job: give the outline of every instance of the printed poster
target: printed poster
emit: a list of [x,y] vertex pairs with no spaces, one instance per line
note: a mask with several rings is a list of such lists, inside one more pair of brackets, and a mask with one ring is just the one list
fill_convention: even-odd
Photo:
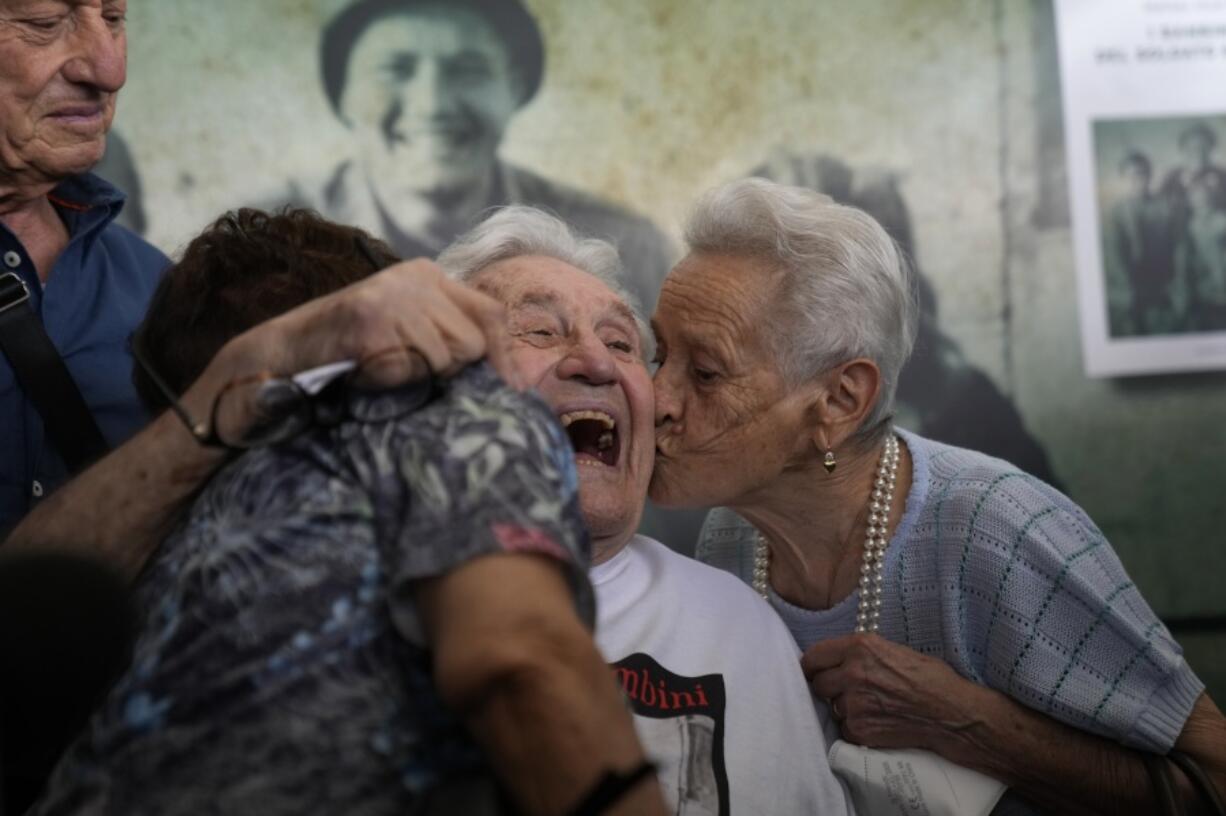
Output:
[[1081,330],[1086,371],[1093,377],[1226,369],[1226,0],[1055,0]]

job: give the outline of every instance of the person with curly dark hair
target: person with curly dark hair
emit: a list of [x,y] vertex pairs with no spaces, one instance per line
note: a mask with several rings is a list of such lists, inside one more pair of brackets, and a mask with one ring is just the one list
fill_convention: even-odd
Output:
[[[662,802],[611,674],[591,638],[594,609],[588,578],[589,539],[580,513],[574,459],[552,411],[539,398],[508,387],[485,362],[389,391],[370,392],[342,377],[322,389],[266,375],[221,391],[220,402],[261,400],[273,386],[279,395],[262,437],[219,435],[232,460],[209,481],[150,560],[135,590],[141,619],[132,661],[54,773],[35,814],[118,812],[127,814],[474,813],[561,813],[621,787],[607,813],[662,813]],[[166,404],[179,411],[182,392],[228,340],[296,306],[360,281],[395,260],[388,247],[356,229],[329,223],[313,213],[243,210],[223,216],[190,244],[162,281],[133,342],[137,386],[154,410]]]

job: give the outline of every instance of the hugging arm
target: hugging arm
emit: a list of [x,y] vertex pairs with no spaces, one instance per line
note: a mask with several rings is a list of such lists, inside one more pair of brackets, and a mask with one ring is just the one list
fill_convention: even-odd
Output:
[[[417,352],[439,373],[448,374],[486,355],[509,381],[515,376],[505,352],[506,336],[501,306],[486,296],[448,280],[433,263],[419,260],[401,263],[331,295],[306,304],[234,338],[221,349],[180,400],[190,415],[199,422],[211,416],[214,401],[226,386],[247,378],[289,374],[340,360],[376,358],[362,372],[369,385],[392,387],[424,375]],[[104,559],[130,577],[134,578],[192,496],[227,458],[223,449],[200,446],[173,414],[163,413],[137,435],[44,500],[8,535],[1,550],[61,549]],[[226,402],[236,409],[219,418],[224,438],[237,439],[255,420],[254,407],[237,398]]]
[[[589,562],[588,538],[578,506],[578,480],[569,444],[551,411],[536,397],[502,387],[486,366],[478,364],[449,382],[438,400],[424,408],[385,445],[363,448],[351,468],[368,484],[388,559],[394,593],[393,618],[404,638],[430,648],[435,688],[480,747],[497,777],[527,813],[560,814],[577,805],[607,772],[624,775],[642,765],[643,753],[614,677],[592,641],[594,602],[586,572]],[[663,813],[655,775],[631,786],[608,813]]]
[[[560,814],[577,804],[608,770],[627,774],[644,760],[630,717],[609,670],[575,612],[572,594],[558,566],[542,556],[504,554],[481,557],[440,578],[424,581],[416,591],[416,602],[423,619],[426,638],[434,652],[434,678],[442,698],[461,718],[520,807],[527,813]],[[606,812],[612,814],[648,814],[665,812],[654,774],[637,783]]]

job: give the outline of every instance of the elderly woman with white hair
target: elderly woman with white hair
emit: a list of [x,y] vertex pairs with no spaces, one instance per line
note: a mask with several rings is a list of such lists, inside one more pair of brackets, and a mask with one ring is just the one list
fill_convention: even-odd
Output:
[[[1159,812],[1167,792],[1194,804],[1202,794],[1198,766],[1226,792],[1226,723],[1173,639],[1136,590],[1102,533],[1079,507],[1056,490],[1003,461],[895,429],[891,422],[896,383],[915,339],[917,306],[912,272],[892,241],[871,217],[819,194],[760,180],[743,180],[718,188],[700,200],[685,231],[689,254],[669,273],[655,315],[657,456],[650,497],[667,507],[721,506],[706,519],[698,557],[741,576],[772,605],[805,653],[801,663],[815,693],[827,700],[846,740],[873,748],[923,748],[1003,781],[1034,805],[1060,812]],[[1174,749],[1195,760],[1188,771],[1157,758]]]

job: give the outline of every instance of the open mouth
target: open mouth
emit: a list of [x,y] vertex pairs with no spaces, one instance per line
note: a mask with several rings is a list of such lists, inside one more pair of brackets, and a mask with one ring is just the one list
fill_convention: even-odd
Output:
[[579,410],[563,413],[559,418],[569,437],[575,452],[577,464],[582,465],[616,467],[619,456],[619,436],[615,421],[611,415],[599,410]]

